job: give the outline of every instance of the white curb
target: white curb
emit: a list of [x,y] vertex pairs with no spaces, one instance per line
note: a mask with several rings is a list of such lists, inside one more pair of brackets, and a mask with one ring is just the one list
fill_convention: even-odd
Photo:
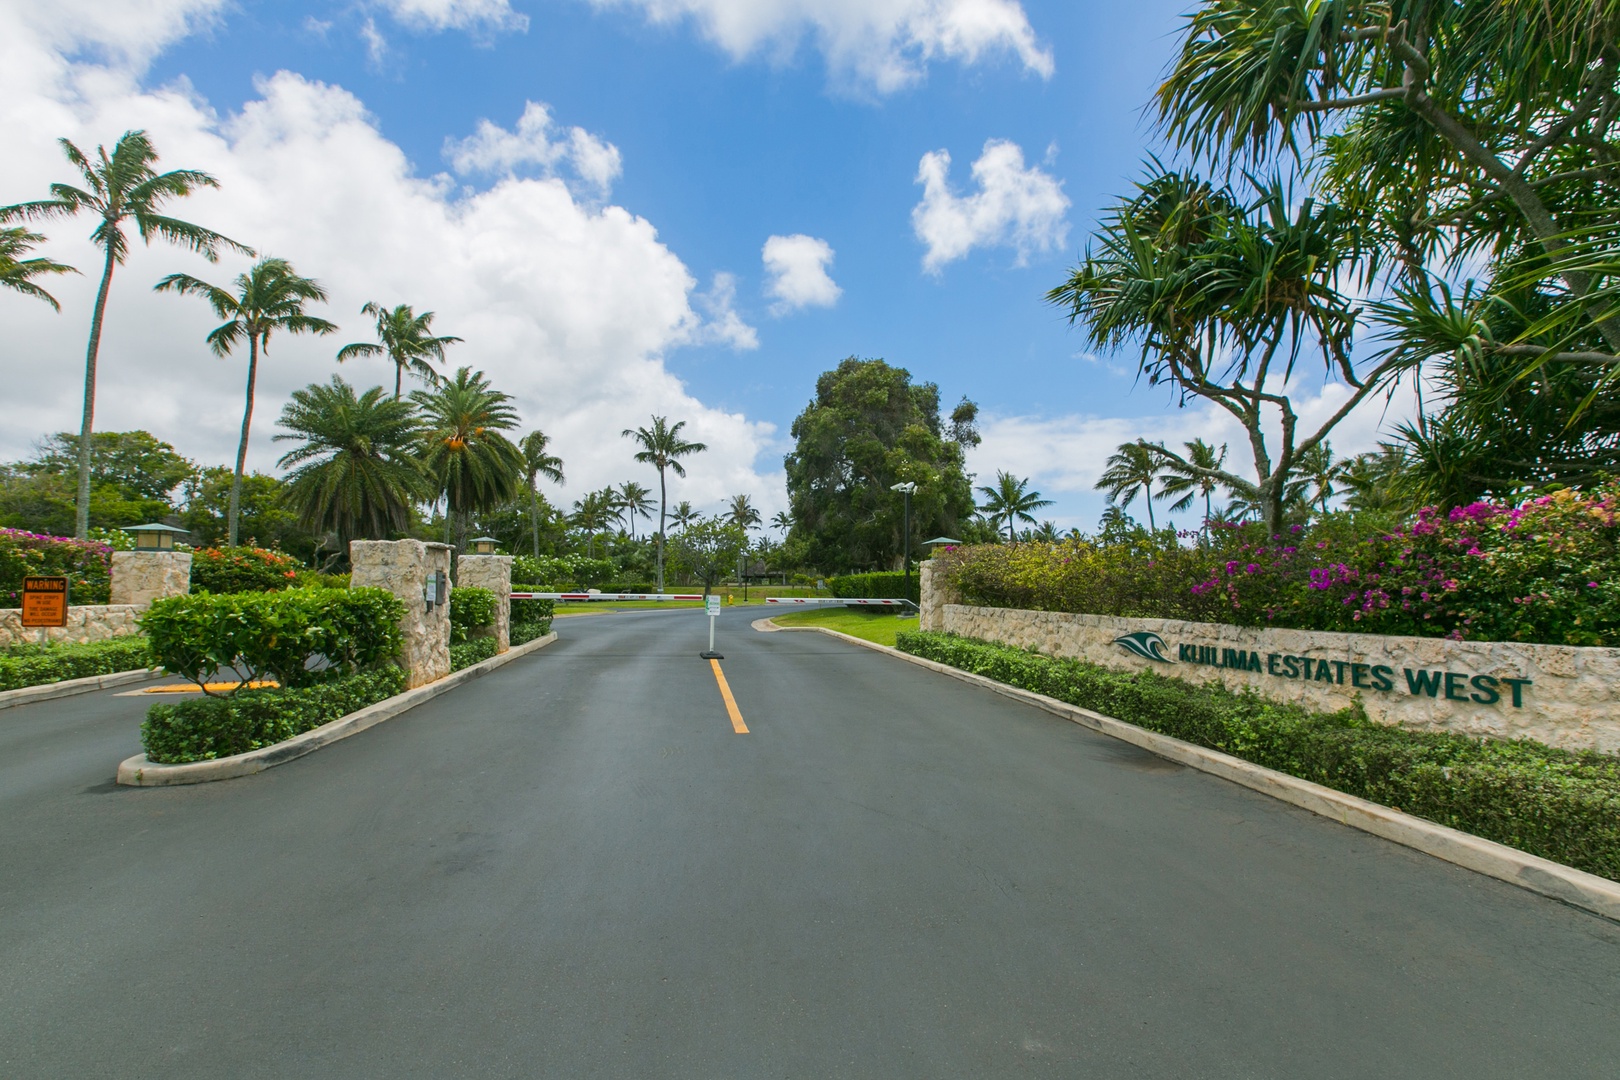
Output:
[[280,765],[360,732],[411,709],[521,657],[555,643],[558,634],[553,632],[433,682],[407,691],[276,744],[224,758],[181,764],[150,763],[143,753],[128,758],[118,766],[116,783],[129,786],[167,786],[202,783],[249,775]]
[[112,673],[21,688],[0,692],[0,709],[8,708],[96,691],[148,680],[162,674],[162,668],[151,668]]
[[1140,747],[1162,757],[1217,776],[1347,825],[1457,865],[1620,922],[1620,883],[1264,767],[966,671],[822,627],[776,625],[774,630],[821,632],[1025,702],[1099,732]]

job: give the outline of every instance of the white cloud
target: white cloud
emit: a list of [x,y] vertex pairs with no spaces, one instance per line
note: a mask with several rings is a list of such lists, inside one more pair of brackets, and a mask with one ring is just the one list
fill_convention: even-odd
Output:
[[772,313],[779,315],[806,307],[831,307],[843,292],[827,272],[835,252],[825,240],[802,234],[788,236],[773,235],[763,244],[762,259],[769,278],[765,291],[778,302],[772,306]]
[[698,23],[704,35],[739,61],[763,50],[782,60],[791,56],[807,35],[823,53],[836,80],[858,87],[888,93],[919,81],[932,60],[949,60],[973,65],[991,54],[1013,54],[1026,70],[1045,78],[1053,73],[1052,53],[1040,44],[1018,0],[590,0],[597,8],[639,7],[652,22],[669,23],[690,17]]
[[480,121],[474,133],[462,140],[446,139],[443,154],[459,174],[481,173],[511,176],[529,169],[543,176],[554,176],[559,166],[568,164],[579,178],[592,188],[598,197],[605,199],[622,171],[622,157],[617,147],[576,126],[564,132],[554,124],[548,105],[529,100],[514,130],[506,130],[486,119]]
[[512,10],[509,0],[381,0],[381,6],[389,11],[399,22],[414,29],[436,31],[451,29],[471,31],[475,33],[522,32],[528,30],[529,18]]
[[693,298],[708,317],[708,321],[694,336],[694,341],[720,343],[740,351],[756,349],[759,345],[757,330],[743,321],[734,308],[736,289],[735,275],[718,271],[713,277],[710,290]]
[[[257,97],[234,116],[220,116],[184,84],[158,89],[143,87],[138,64],[74,61],[73,42],[41,37],[19,13],[26,5],[0,0],[0,125],[14,151],[0,157],[0,199],[31,199],[71,173],[54,140],[65,135],[90,148],[134,127],[148,129],[167,168],[196,167],[215,174],[222,186],[175,204],[172,211],[284,258],[328,287],[333,301],[318,311],[343,327],[330,339],[275,337],[261,367],[249,465],[270,471],[284,446],[272,443],[276,419],[291,390],[338,374],[361,386],[393,382],[385,364],[374,361],[333,362],[337,346],[371,336],[360,306],[370,300],[434,310],[438,330],[467,339],[449,350],[451,364],[479,367],[514,398],[526,425],[546,429],[567,465],[570,487],[560,498],[646,474],[617,432],[656,413],[688,421],[687,434],[712,448],[689,466],[690,478],[672,481],[671,497],[710,507],[740,490],[773,507],[782,497],[753,467],[775,429],[695,399],[663,363],[668,352],[712,332],[740,344],[748,336],[730,319],[726,288],[698,298],[696,279],[649,222],[622,207],[582,204],[557,177],[503,178],[486,191],[466,194],[445,178],[418,177],[402,150],[383,136],[359,99],[346,90],[283,71],[258,83]],[[151,291],[159,277],[178,270],[226,283],[248,260],[228,256],[216,267],[172,246],[135,244],[113,283],[100,359],[97,426],[101,430],[148,429],[206,464],[229,461],[240,425],[243,360],[213,358],[202,341],[217,320],[196,300]],[[30,402],[29,411],[0,426],[0,459],[23,457],[41,434],[78,428],[84,342],[100,263],[85,220],[44,223],[46,254],[86,269],[86,276],[51,284],[65,311],[15,296],[0,296],[0,361],[9,400]],[[131,30],[154,50],[188,24],[169,19]],[[694,304],[721,312],[718,324],[706,320]]]
[[1008,140],[989,140],[971,170],[978,190],[968,195],[953,194],[949,179],[951,156],[944,149],[923,155],[915,182],[924,185],[924,196],[912,213],[913,232],[927,247],[922,266],[931,273],[938,273],[944,265],[967,255],[974,247],[999,246],[1015,248],[1020,266],[1033,254],[1062,246],[1069,230],[1066,215],[1070,203],[1059,181],[1035,165],[1026,168],[1021,148]]
[[390,51],[388,41],[378,28],[374,19],[368,17],[364,21],[358,34],[366,47],[369,65],[374,70],[381,69]]

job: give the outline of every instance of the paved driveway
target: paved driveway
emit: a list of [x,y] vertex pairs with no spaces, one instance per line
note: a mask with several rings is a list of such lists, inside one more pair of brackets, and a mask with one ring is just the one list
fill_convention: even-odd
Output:
[[329,749],[255,777],[182,789],[125,790],[110,783],[117,760],[137,750],[141,699],[99,694],[0,712],[0,1077],[945,1077],[1612,1078],[1620,1074],[1620,926],[1311,816],[988,692],[820,635],[751,632],[755,609],[722,617],[723,668],[750,733],[735,734],[707,663],[700,611],[627,613],[559,621],[559,644]]

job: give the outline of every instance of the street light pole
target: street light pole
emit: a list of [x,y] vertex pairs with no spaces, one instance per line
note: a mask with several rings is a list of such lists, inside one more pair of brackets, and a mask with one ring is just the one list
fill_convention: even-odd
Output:
[[917,486],[914,481],[891,485],[891,490],[903,493],[903,557],[904,589],[905,599],[909,600],[910,588],[910,560],[909,556],[910,534],[910,499]]

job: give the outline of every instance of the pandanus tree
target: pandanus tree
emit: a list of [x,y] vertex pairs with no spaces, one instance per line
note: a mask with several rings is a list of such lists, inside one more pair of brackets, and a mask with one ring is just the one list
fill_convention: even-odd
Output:
[[471,515],[513,501],[522,490],[526,464],[523,452],[502,433],[517,428],[518,417],[508,394],[493,389],[483,373],[464,366],[433,391],[415,391],[411,396],[423,421],[422,440],[424,465],[446,503],[447,521],[458,549],[464,546],[466,527]]
[[25,258],[34,247],[45,239],[41,234],[33,233],[22,227],[0,228],[0,286],[43,301],[59,312],[61,306],[52,295],[36,282],[36,278],[78,272],[75,268],[43,257]]
[[1015,539],[1015,525],[1019,522],[1034,525],[1036,520],[1032,511],[1052,505],[1051,500],[1042,499],[1040,492],[1029,490],[1029,479],[1016,477],[1005,471],[998,471],[995,486],[981,486],[977,489],[987,499],[980,509],[994,528],[1005,523],[1009,543]]
[[662,593],[664,582],[664,557],[667,499],[666,470],[683,477],[687,474],[679,459],[708,449],[705,444],[685,440],[680,433],[686,422],[681,420],[670,426],[666,417],[653,415],[650,426],[624,430],[621,436],[633,439],[640,448],[633,457],[637,462],[654,465],[658,470],[660,486],[659,521],[656,550],[656,590]]
[[335,375],[329,384],[314,384],[294,392],[280,417],[276,440],[296,443],[277,463],[289,471],[285,498],[303,527],[318,535],[332,534],[345,555],[352,539],[386,539],[409,528],[413,503],[431,496],[431,485],[419,458],[420,423],[410,403],[388,398],[382,387],[375,387],[358,396],[350,385]]
[[130,250],[126,229],[132,221],[143,243],[157,238],[197,253],[213,263],[221,245],[251,256],[253,250],[212,230],[160,213],[166,202],[191,195],[200,188],[219,186],[208,173],[192,170],[155,171],[159,155],[144,131],[129,131],[120,138],[110,154],[102,145],[93,159],[67,138],[58,140],[66,158],[82,177],[83,187],[60,182],[50,186],[50,198],[0,208],[0,221],[70,217],[85,213],[98,220],[90,240],[104,252],[104,266],[92,314],[87,351],[79,451],[75,535],[82,540],[88,535],[92,434],[98,358],[108,298],[115,267],[124,263]]
[[431,333],[434,312],[430,311],[417,315],[409,304],[388,309],[376,302],[367,302],[360,311],[374,318],[377,343],[351,343],[338,351],[337,360],[341,362],[360,357],[386,356],[396,368],[394,399],[401,397],[403,375],[408,370],[429,387],[437,386],[441,378],[431,361],[445,362],[445,345],[461,342],[461,338],[453,336],[436,336]]
[[1143,495],[1151,530],[1156,530],[1152,504],[1155,496],[1152,487],[1166,469],[1166,457],[1161,446],[1140,439],[1135,442],[1121,444],[1107,460],[1105,469],[1095,487],[1106,492],[1110,502],[1127,509],[1139,492]]
[[533,557],[539,559],[540,509],[540,498],[537,483],[542,476],[560,485],[565,482],[562,459],[549,452],[549,437],[540,430],[535,430],[526,435],[518,444],[524,460],[524,479],[530,496]]
[[185,274],[173,274],[161,280],[154,289],[203,297],[217,317],[226,321],[208,334],[206,341],[214,355],[225,357],[245,342],[248,352],[244,413],[227,509],[228,544],[237,545],[243,478],[249,443],[260,354],[268,355],[270,338],[276,332],[325,335],[336,331],[336,324],[306,313],[305,304],[326,301],[327,293],[316,281],[299,276],[285,259],[270,257],[260,261],[236,278],[229,290]]

